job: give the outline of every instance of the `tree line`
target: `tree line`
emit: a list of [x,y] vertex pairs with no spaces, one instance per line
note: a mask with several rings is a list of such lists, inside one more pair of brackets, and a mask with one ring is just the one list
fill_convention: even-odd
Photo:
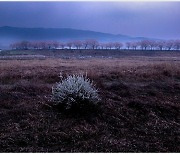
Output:
[[78,40],[66,42],[67,43],[55,41],[22,41],[11,44],[10,47],[13,49],[22,49],[26,50],[31,49],[114,49],[118,50],[122,49],[135,50],[175,50],[180,50],[180,40],[173,40],[161,41],[149,40],[135,41],[123,43],[121,42],[113,42],[101,43],[96,40],[92,39],[87,40],[83,41]]

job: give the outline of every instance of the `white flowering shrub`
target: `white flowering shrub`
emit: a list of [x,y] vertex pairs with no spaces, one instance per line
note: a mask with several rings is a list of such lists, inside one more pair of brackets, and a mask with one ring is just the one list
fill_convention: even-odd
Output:
[[100,100],[98,94],[98,92],[93,83],[86,76],[80,75],[71,75],[66,78],[61,80],[61,82],[57,83],[52,89],[52,98],[56,105],[61,105],[65,107],[65,109],[70,109],[74,107],[77,107],[83,109],[81,108],[86,107],[89,105],[96,105],[99,101]]

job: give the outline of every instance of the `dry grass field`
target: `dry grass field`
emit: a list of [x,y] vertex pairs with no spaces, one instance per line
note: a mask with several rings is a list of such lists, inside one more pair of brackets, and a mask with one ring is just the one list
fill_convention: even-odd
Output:
[[[70,59],[57,59],[49,58],[42,60],[35,59],[27,60],[0,60],[0,152],[180,152],[180,58],[175,60],[171,57],[162,58],[146,57],[141,57],[134,58],[128,57],[109,59],[88,59],[84,60]],[[101,101],[98,110],[83,116],[72,113],[64,113],[51,106],[51,89],[54,84],[60,80],[59,75],[61,71],[63,75],[74,74],[87,73],[88,77],[93,80],[99,90]]]

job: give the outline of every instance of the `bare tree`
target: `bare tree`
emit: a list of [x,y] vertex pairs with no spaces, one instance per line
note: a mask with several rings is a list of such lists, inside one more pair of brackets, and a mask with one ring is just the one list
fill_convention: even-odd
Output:
[[104,43],[99,43],[99,45],[100,49],[104,49],[106,46],[106,44]]
[[86,49],[87,49],[90,44],[91,40],[86,40],[82,42],[82,44],[85,50]]
[[55,49],[57,49],[59,46],[60,45],[59,42],[55,41],[52,42],[52,47]]
[[157,47],[159,50],[163,50],[163,49],[165,46],[165,41],[158,41],[157,43]]
[[119,42],[115,42],[114,45],[115,49],[119,49],[118,50],[122,48],[123,46],[123,44]]
[[97,48],[99,44],[97,40],[92,39],[90,40],[89,41],[89,47],[92,49],[96,49]]
[[104,43],[105,50],[106,49],[108,49],[108,45],[109,47],[108,43]]
[[20,41],[21,49],[23,49],[28,50],[29,46],[30,43],[27,41],[22,41],[21,43]]
[[17,42],[10,45],[11,48],[16,49],[21,49],[28,50],[30,47],[30,42],[26,41],[20,41],[22,42]]
[[123,43],[120,42],[119,45],[119,49],[120,49],[124,46]]
[[54,41],[39,41],[41,42],[35,41],[31,42],[27,41],[20,41],[22,42],[17,42],[10,45],[10,47],[12,47],[14,49],[25,49],[23,50],[32,49],[48,49],[57,48],[59,46],[58,42]]
[[30,48],[33,49],[38,49],[38,42],[33,41],[35,42],[30,42]]
[[100,45],[98,41],[95,45],[95,49],[97,49],[101,46]]
[[146,50],[149,46],[150,48],[149,41],[149,40],[143,40],[139,42],[139,44],[142,50]]
[[39,41],[37,43],[37,49],[42,49],[42,46],[43,42]]
[[60,41],[59,46],[61,49],[64,49],[65,45],[65,43],[61,42]]
[[76,49],[80,49],[82,46],[82,42],[78,40],[77,40],[73,42],[74,47],[76,47]]
[[108,50],[109,48],[110,50],[114,47],[114,43],[112,42],[111,42],[107,43]]
[[14,49],[18,49],[19,45],[19,43],[15,42],[17,43],[14,43],[10,44],[10,48]]
[[69,49],[71,49],[73,45],[73,42],[67,42],[66,44],[68,48],[69,46]]
[[126,42],[126,46],[128,50],[129,50],[131,46],[131,42]]
[[47,47],[47,45],[45,41],[41,41],[40,43],[39,41],[39,45],[40,49],[46,49]]
[[52,45],[51,41],[45,41],[46,49],[51,49]]
[[138,42],[132,42],[131,41],[130,46],[133,50],[136,50],[138,46]]
[[154,49],[157,45],[156,41],[154,40],[149,40],[148,43],[151,50],[155,50]]
[[176,50],[180,50],[180,40],[175,40],[174,43],[173,48]]
[[167,40],[169,41],[165,41],[165,47],[167,50],[171,50],[173,48],[174,42],[173,40]]

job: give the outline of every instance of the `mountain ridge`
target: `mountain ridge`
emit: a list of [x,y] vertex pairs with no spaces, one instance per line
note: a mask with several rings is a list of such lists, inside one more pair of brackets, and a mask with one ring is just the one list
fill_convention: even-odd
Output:
[[0,27],[0,46],[2,49],[2,46],[6,46],[11,43],[16,41],[20,41],[24,40],[31,41],[45,40],[64,41],[78,40],[95,39],[101,42],[113,42],[118,41],[122,42],[133,41],[138,41],[147,39],[152,40],[152,38],[138,37],[134,37],[126,35],[118,34],[114,34],[99,32],[88,30],[81,30],[69,28],[42,28],[40,27],[36,28],[16,27],[7,26],[4,26]]

